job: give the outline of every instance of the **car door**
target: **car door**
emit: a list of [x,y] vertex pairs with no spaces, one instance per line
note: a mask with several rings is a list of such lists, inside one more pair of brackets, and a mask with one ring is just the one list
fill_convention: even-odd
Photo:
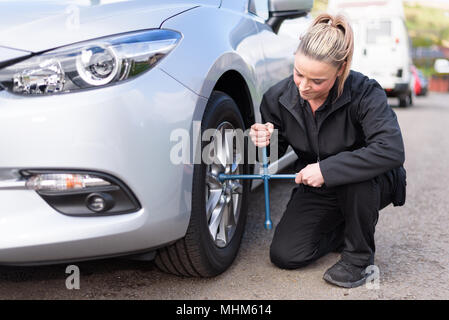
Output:
[[283,79],[292,74],[294,58],[294,53],[299,43],[299,32],[297,39],[288,34],[281,32],[277,34],[273,32],[272,28],[266,23],[269,17],[268,0],[249,0],[249,10],[254,16],[254,20],[259,33],[259,38],[261,43],[264,56],[265,74],[262,84],[262,89],[264,93],[266,91],[272,86]]

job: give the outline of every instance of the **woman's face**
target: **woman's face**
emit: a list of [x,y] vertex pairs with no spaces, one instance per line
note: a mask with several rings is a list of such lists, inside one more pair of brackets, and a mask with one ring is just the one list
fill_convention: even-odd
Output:
[[294,81],[302,98],[306,100],[325,100],[329,92],[333,86],[337,77],[341,75],[343,71],[343,68],[338,69],[334,66],[330,64],[312,59],[300,53],[295,54],[294,69]]

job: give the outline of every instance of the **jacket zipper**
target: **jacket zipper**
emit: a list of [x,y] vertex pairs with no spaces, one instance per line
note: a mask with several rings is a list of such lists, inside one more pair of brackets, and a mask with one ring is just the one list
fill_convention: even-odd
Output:
[[319,137],[318,139],[319,134],[318,129],[317,117],[317,113],[316,111],[314,117],[315,125],[316,139],[317,156],[317,160],[318,164],[320,161],[320,157],[319,142]]

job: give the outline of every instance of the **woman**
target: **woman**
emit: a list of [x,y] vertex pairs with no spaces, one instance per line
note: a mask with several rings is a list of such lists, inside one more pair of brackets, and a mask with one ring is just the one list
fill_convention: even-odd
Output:
[[302,39],[295,55],[293,75],[275,85],[265,93],[260,108],[263,124],[253,124],[250,133],[251,139],[259,148],[269,145],[272,132],[277,128],[279,155],[283,156],[289,144],[298,156],[296,183],[286,209],[275,231],[270,250],[271,261],[279,267],[289,269],[305,266],[331,251],[342,251],[341,259],[324,273],[324,279],[333,284],[345,287],[355,287],[364,283],[369,275],[365,270],[374,263],[374,232],[378,217],[378,211],[390,203],[401,206],[405,200],[405,171],[402,165],[405,159],[403,140],[395,113],[388,104],[385,93],[376,81],[350,69],[353,52],[353,34],[350,26],[343,16],[319,15]]

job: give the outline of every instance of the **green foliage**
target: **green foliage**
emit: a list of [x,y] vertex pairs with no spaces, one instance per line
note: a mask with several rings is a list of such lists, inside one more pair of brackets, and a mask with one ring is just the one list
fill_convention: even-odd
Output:
[[319,14],[325,12],[326,12],[327,8],[328,2],[327,0],[314,0],[314,5],[311,13],[313,17],[315,17]]
[[410,4],[404,3],[404,9],[406,17],[406,24],[414,46],[422,46],[443,45],[447,42],[449,42],[449,11],[443,9]]
[[[404,9],[406,17],[406,25],[414,47],[430,47],[434,45],[445,46],[449,46],[449,10],[442,9],[404,3]],[[436,73],[433,67],[435,59],[426,58],[428,59],[414,59],[413,63],[421,70],[426,77],[430,77]]]
[[435,41],[430,38],[425,36],[414,36],[416,37],[411,37],[412,39],[412,43],[413,47],[429,47],[433,45]]

